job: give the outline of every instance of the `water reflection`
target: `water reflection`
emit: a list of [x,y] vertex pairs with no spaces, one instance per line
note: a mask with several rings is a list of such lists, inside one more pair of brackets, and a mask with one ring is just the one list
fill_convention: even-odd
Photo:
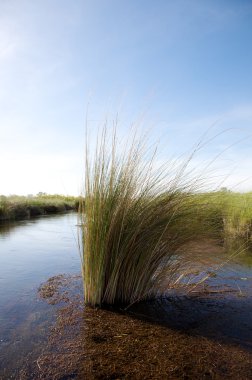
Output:
[[241,255],[239,259],[239,263],[251,269],[252,269],[252,252],[250,251],[245,252],[243,255]]
[[30,220],[12,221],[4,221],[6,222],[1,221],[0,224],[0,240],[7,237],[11,235],[11,233],[15,233],[16,230],[21,228],[25,226],[29,226],[34,225],[41,223],[42,220],[50,220],[54,219],[58,220],[66,218],[66,215],[76,215],[76,213],[70,212],[69,213],[65,213],[52,215],[43,215],[29,219]]
[[39,219],[20,222],[1,226],[0,245],[0,310],[6,303],[13,302],[19,298],[28,297],[40,283],[44,281],[49,277],[64,272],[72,273],[79,271],[80,263],[77,242],[77,230],[76,226],[77,216],[75,212],[70,214],[44,217]]
[[18,227],[16,224],[12,223],[3,223],[5,224],[0,224],[0,240],[5,238],[9,236],[11,234],[12,230],[13,230]]
[[[47,216],[32,220],[0,225],[0,364],[0,378],[17,378],[15,372],[18,367],[18,360],[23,363],[28,353],[34,353],[41,349],[41,344],[44,340],[54,313],[52,307],[37,299],[37,290],[40,284],[52,276],[62,273],[75,273],[80,271],[80,262],[77,241],[77,213],[71,213],[63,215]],[[8,377],[4,376],[8,369]]]
[[240,239],[237,238],[237,239],[225,242],[225,249],[229,255],[233,255],[235,256],[234,261],[240,264],[249,268],[252,268],[252,249],[251,245],[248,245],[244,240]]

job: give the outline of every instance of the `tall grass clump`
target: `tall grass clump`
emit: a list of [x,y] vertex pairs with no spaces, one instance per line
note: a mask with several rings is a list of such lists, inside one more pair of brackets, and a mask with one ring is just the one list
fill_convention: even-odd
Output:
[[187,168],[192,156],[183,162],[161,164],[158,168],[156,157],[156,148],[146,147],[147,139],[134,133],[125,141],[119,143],[115,129],[110,135],[105,127],[97,138],[93,156],[89,151],[90,141],[86,140],[85,179],[84,194],[85,204],[80,211],[82,242],[82,267],[85,302],[90,305],[119,304],[131,304],[140,300],[161,295],[165,286],[173,286],[188,270],[192,261],[197,259],[187,253],[186,245],[190,241],[215,235],[216,227],[204,197],[199,197],[196,191],[201,182],[187,174]]

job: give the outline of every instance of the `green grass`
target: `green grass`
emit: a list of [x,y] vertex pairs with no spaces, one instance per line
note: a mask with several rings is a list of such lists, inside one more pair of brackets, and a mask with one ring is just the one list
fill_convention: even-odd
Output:
[[0,220],[10,220],[25,219],[36,216],[49,213],[56,213],[65,211],[70,210],[77,210],[79,201],[78,202],[78,198],[69,196],[40,194],[36,196],[28,196],[30,197],[12,195],[7,197],[2,195],[0,197]]
[[227,242],[242,241],[246,244],[252,246],[252,193],[246,193],[220,192],[219,195],[222,200],[223,228],[224,232],[224,236]]
[[220,218],[216,218],[216,204],[211,197],[197,194],[199,183],[196,178],[189,177],[186,173],[190,157],[185,163],[179,164],[168,163],[157,168],[155,151],[145,147],[145,138],[134,135],[120,145],[115,132],[109,137],[105,127],[97,139],[95,155],[91,157],[88,150],[90,143],[87,138],[86,146],[85,187],[83,196],[85,204],[80,213],[82,224],[82,267],[85,302],[91,306],[109,304],[131,304],[140,300],[161,295],[169,286],[173,286],[191,267],[191,263],[200,259],[188,254],[186,247],[189,242],[207,237],[218,236]]
[[239,251],[239,248],[252,248],[252,192],[244,193],[237,193],[229,191],[218,191],[214,193],[198,194],[198,201],[202,203],[206,202],[208,205],[208,212],[214,224],[219,226],[219,239],[221,239],[227,248],[236,247]]

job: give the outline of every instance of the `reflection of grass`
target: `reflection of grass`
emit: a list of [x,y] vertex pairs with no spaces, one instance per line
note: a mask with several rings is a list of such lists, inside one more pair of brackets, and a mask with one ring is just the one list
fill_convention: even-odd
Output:
[[245,255],[242,259],[242,263],[246,265],[247,267],[252,268],[252,257],[251,252],[249,256],[249,254]]
[[249,251],[244,252],[244,254],[238,256],[238,260],[237,261],[241,264],[248,268],[252,268],[252,252],[251,250]]
[[74,197],[58,195],[40,195],[27,197],[23,196],[17,196],[16,195],[7,197],[3,196],[0,196],[0,220],[9,220],[24,219],[35,216],[40,215],[47,213],[55,213],[75,209],[77,209],[78,205],[78,199]]
[[145,149],[143,139],[134,137],[129,141],[125,142],[123,152],[119,152],[118,144],[114,133],[110,146],[105,129],[98,140],[94,160],[88,154],[88,141],[86,150],[85,209],[82,213],[83,262],[82,262],[85,302],[94,305],[124,303],[129,304],[142,299],[162,293],[164,281],[170,285],[177,281],[181,275],[187,271],[192,258],[186,254],[185,244],[203,236],[212,236],[216,229],[216,223],[209,209],[209,204],[197,196],[193,191],[192,181],[188,181],[186,174],[187,163],[176,167],[169,165],[153,170],[155,154],[150,156],[150,151]]

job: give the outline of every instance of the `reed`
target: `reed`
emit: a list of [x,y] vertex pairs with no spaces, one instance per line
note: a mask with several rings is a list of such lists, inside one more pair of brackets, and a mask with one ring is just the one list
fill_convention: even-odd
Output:
[[188,270],[192,261],[198,259],[188,254],[186,245],[193,240],[216,235],[217,228],[206,197],[195,192],[200,185],[199,178],[188,176],[187,168],[191,158],[182,163],[166,163],[157,168],[156,159],[156,148],[149,148],[145,137],[132,134],[123,144],[119,143],[115,129],[110,136],[105,126],[97,140],[94,156],[89,153],[90,140],[86,139],[85,184],[83,198],[86,204],[80,209],[82,252],[82,268],[85,303],[90,305],[119,304],[129,305],[140,300],[161,295],[168,286],[173,286]]

